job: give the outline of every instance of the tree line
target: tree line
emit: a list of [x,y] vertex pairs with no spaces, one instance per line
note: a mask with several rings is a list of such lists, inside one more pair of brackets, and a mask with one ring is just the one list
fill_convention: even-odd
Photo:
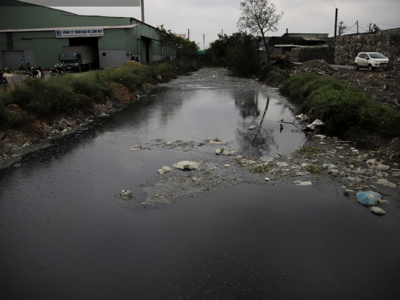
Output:
[[[212,53],[214,63],[228,68],[235,73],[242,75],[249,75],[258,73],[261,66],[261,60],[259,56],[259,49],[262,44],[266,46],[266,39],[265,35],[269,31],[273,32],[277,30],[278,21],[283,17],[283,11],[278,13],[274,4],[268,0],[247,0],[240,3],[241,15],[237,23],[238,32],[234,33],[230,36],[224,35],[219,35],[219,39],[211,43],[209,51]],[[269,52],[266,50],[267,62],[270,62]]]

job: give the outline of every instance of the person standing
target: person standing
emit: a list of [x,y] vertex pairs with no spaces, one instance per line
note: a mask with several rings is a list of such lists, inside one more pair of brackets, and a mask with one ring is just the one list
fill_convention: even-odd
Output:
[[21,59],[20,64],[20,70],[24,70],[24,63],[23,59]]

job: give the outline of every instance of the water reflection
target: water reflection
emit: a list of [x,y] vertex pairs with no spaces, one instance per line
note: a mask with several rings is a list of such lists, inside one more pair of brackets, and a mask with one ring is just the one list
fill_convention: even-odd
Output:
[[[243,121],[242,125],[243,129],[236,129],[236,136],[242,151],[245,154],[253,157],[268,156],[271,150],[271,146],[278,146],[273,135],[274,130],[262,128],[263,123],[269,106],[270,101],[270,97],[267,97],[265,108],[261,119],[259,124],[256,129],[252,131],[248,130],[248,124]],[[251,104],[247,106],[240,103],[242,108],[244,107],[248,107],[251,109],[247,112],[253,113],[257,111],[259,116],[258,101],[258,93],[253,94],[254,98],[250,103]],[[241,111],[241,115],[247,115],[242,109]]]
[[239,92],[234,93],[234,97],[235,105],[239,110],[241,115],[244,119],[248,117],[257,117],[260,115],[260,111],[258,107],[258,103],[259,99],[258,91],[250,90],[252,91],[241,92],[237,93]]

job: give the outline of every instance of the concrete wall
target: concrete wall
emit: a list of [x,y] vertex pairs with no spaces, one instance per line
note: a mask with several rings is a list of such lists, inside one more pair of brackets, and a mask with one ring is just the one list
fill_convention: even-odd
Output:
[[319,59],[323,59],[328,63],[333,64],[334,62],[334,49],[332,48],[293,48],[290,54],[286,57],[292,62],[303,62],[311,60]]
[[400,63],[400,28],[395,28],[397,29],[384,30],[374,33],[368,33],[356,35],[349,35],[341,36],[336,38],[335,53],[335,64],[353,65],[354,59],[359,52],[380,52],[389,58],[389,62],[393,63],[398,67]]

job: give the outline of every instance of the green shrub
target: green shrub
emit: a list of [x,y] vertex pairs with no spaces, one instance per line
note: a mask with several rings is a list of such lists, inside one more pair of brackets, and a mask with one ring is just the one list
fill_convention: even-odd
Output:
[[290,74],[286,71],[284,71],[274,66],[270,65],[266,65],[261,69],[259,77],[259,81],[263,81],[267,79],[276,81],[283,82],[290,78]]
[[[63,76],[54,76],[44,81],[38,78],[26,79],[22,85],[17,85],[12,89],[0,94],[0,126],[14,126],[19,125],[35,117],[44,117],[59,112],[68,112],[81,106],[89,104],[91,101],[102,102],[113,96],[113,83],[119,83],[124,85],[132,92],[138,89],[143,83],[155,81],[158,75],[164,78],[169,78],[176,77],[176,73],[180,70],[186,72],[190,70],[196,70],[202,65],[198,61],[192,60],[179,60],[163,63],[159,63],[148,66],[144,65],[132,64],[119,68],[108,68],[103,72],[96,71],[88,72],[80,76],[74,76],[70,74],[66,74]],[[8,113],[4,108],[11,103],[17,104],[24,111],[20,113]]]
[[301,111],[305,113],[311,113],[313,117],[324,121],[327,134],[340,136],[367,133],[377,133],[383,137],[392,137],[400,135],[400,127],[396,125],[400,120],[400,112],[394,110],[368,98],[361,90],[349,86],[345,82],[332,79],[322,78],[314,74],[303,74],[305,75],[294,76],[286,81],[281,91],[285,95],[302,102]]

